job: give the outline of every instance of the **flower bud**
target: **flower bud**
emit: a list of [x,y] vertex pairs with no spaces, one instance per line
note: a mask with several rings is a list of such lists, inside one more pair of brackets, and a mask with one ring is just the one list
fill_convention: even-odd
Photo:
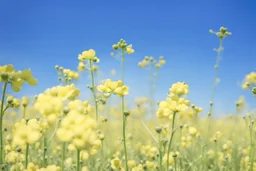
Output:
[[64,107],[63,112],[66,116],[69,112],[69,108],[68,107]]
[[99,138],[102,142],[105,138],[106,137],[102,134],[101,135],[100,133]]
[[252,92],[255,96],[256,94],[256,87],[253,87],[252,90]]
[[173,157],[176,158],[177,156],[176,152],[175,154],[174,152]]
[[221,34],[222,32],[224,35],[227,30],[227,28],[223,27],[221,27],[220,30]]
[[115,50],[118,50],[118,46],[119,45],[115,44],[111,47]]
[[157,133],[161,133],[162,129],[162,127],[158,126],[157,127],[156,125],[155,130]]
[[126,117],[130,115],[130,113],[131,112],[127,111],[125,112],[124,113],[124,114]]
[[224,35],[220,32],[218,32],[217,35],[220,39],[223,39],[224,37]]
[[8,79],[8,74],[6,73],[2,73],[1,76],[2,80],[7,81]]
[[8,96],[7,99],[7,103],[11,105],[13,102],[14,98],[12,96]]
[[21,151],[22,153],[22,148],[19,147],[15,150],[20,153]]
[[230,32],[225,32],[225,36],[231,36],[232,33]]
[[209,33],[214,34],[214,32],[211,28],[209,31]]

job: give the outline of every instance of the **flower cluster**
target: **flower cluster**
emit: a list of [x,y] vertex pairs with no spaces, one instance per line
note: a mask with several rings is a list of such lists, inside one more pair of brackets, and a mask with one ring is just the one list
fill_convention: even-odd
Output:
[[188,85],[185,83],[178,82],[178,83],[173,84],[171,88],[169,90],[169,97],[167,97],[165,101],[161,101],[159,104],[159,107],[157,111],[157,117],[161,118],[166,117],[171,119],[174,113],[182,112],[183,111],[187,109],[190,104],[190,101],[180,96],[188,94]]
[[55,67],[56,71],[57,70],[59,78],[57,79],[60,81],[64,83],[68,83],[72,81],[73,80],[79,80],[79,73],[75,71],[68,69],[66,69],[57,65]]
[[101,84],[97,86],[97,90],[103,93],[106,98],[110,96],[110,95],[114,93],[116,95],[120,96],[124,96],[128,95],[129,91],[129,90],[128,86],[124,85],[122,81],[121,80],[115,81],[113,81],[109,79],[106,80],[106,81]]
[[220,39],[225,39],[223,38],[227,37],[231,35],[231,32],[229,32],[228,33],[227,28],[223,27],[220,27],[219,32],[215,32],[212,30],[208,31],[212,34],[216,34]]
[[94,120],[87,115],[80,114],[80,113],[74,110],[71,110],[67,115],[61,122],[60,126],[57,131],[56,134],[58,139],[62,142],[69,142],[78,150],[85,150],[91,154],[95,154],[98,149],[99,149],[101,145],[101,141],[99,140],[96,132],[96,128],[97,126],[95,120]]
[[41,115],[47,119],[50,124],[55,124],[59,116],[61,116],[63,112],[64,108],[64,102],[67,100],[71,100],[76,98],[79,96],[80,90],[75,87],[74,84],[70,84],[72,85],[62,86],[58,86],[47,89],[45,92],[38,95],[34,105],[34,107]]
[[88,101],[82,101],[77,99],[75,100],[69,101],[68,105],[68,109],[71,111],[72,110],[78,112],[82,114],[92,114],[93,110],[93,108],[89,103]]
[[14,65],[8,65],[0,66],[0,82],[2,82],[11,83],[13,91],[16,92],[20,91],[21,88],[24,82],[26,82],[30,85],[33,86],[37,84],[37,79],[35,79],[32,75],[31,71],[30,70],[16,71],[13,66]]
[[122,39],[118,42],[118,43],[113,45],[112,48],[115,50],[121,49],[125,51],[126,52],[128,53],[126,54],[130,54],[134,53],[134,48],[133,50],[132,45],[127,45],[126,41]]
[[40,122],[36,119],[32,119],[27,122],[25,119],[20,120],[22,121],[16,123],[13,130],[13,143],[16,145],[20,145],[20,146],[28,144],[32,144],[36,142],[40,139],[42,135],[41,133],[41,129]]
[[166,64],[166,61],[165,61],[163,56],[161,56],[159,57],[159,61],[156,60],[152,57],[145,56],[145,57],[142,61],[138,62],[138,66],[141,68],[145,68],[149,66],[151,64],[153,64],[157,69],[162,67],[162,66]]
[[252,72],[247,75],[246,76],[244,80],[244,82],[242,86],[243,89],[248,89],[252,87],[253,84],[255,87],[252,88],[252,92],[255,96],[256,95],[256,72]]
[[[93,49],[89,49],[89,50],[84,51],[80,54],[78,56],[79,63],[77,68],[78,68],[79,71],[84,71],[86,69],[93,71],[94,71],[98,70],[98,66],[96,66],[89,63],[96,63],[100,62],[100,60],[97,56],[96,58],[96,53]],[[93,66],[90,66],[91,65]]]

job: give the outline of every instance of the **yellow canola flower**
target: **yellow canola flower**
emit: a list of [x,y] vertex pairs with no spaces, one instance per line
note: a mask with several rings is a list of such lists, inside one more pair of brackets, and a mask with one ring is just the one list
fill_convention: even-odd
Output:
[[131,54],[135,52],[133,48],[132,49],[132,45],[128,45],[126,48],[126,52],[129,54]]
[[89,171],[88,167],[84,166],[83,166],[81,170],[84,171]]
[[136,165],[136,161],[134,160],[128,160],[128,164],[129,168],[134,168]]
[[129,87],[124,85],[120,87],[119,87],[114,90],[114,94],[118,95],[119,96],[125,96],[129,94]]
[[70,70],[71,69],[64,69],[63,72],[63,74],[67,75],[68,77],[69,78],[77,80],[79,79],[79,75],[78,72]]
[[132,167],[132,171],[144,171],[144,168],[142,164],[139,164],[139,165],[133,168]]
[[25,108],[27,106],[29,102],[29,98],[25,96],[23,97],[22,98],[22,104]]
[[0,78],[0,82],[10,82],[13,90],[15,92],[21,91],[20,90],[24,82],[26,82],[30,85],[32,86],[36,85],[38,81],[33,77],[31,72],[29,69],[21,71],[15,71],[14,66],[9,64],[9,65],[0,66],[0,73],[1,77]]
[[117,157],[111,160],[111,168],[113,169],[124,170],[122,167],[122,163],[120,159]]
[[28,163],[27,169],[24,170],[27,171],[38,171],[39,169],[40,168],[36,165],[32,163]]
[[95,57],[96,53],[93,49],[88,49],[90,50],[84,51],[82,52],[81,57],[79,55],[80,59],[86,60],[84,59],[91,60]]
[[113,93],[120,96],[124,96],[129,94],[129,90],[128,86],[122,84],[124,83],[120,80],[116,81],[113,81],[109,79],[108,79],[102,84],[98,85],[97,88],[98,91],[103,92],[105,97],[108,97]]
[[189,134],[193,136],[194,136],[198,133],[197,129],[193,127],[189,127]]
[[57,131],[56,135],[59,140],[63,142],[71,142],[76,149],[79,150],[86,150],[90,153],[94,153],[99,147],[101,142],[99,141],[97,136],[96,129],[97,126],[95,120],[91,118],[87,115],[83,115],[76,111],[72,110],[67,115],[61,122],[60,126]]
[[173,84],[171,88],[169,90],[171,95],[171,93],[173,93],[179,96],[188,94],[189,93],[188,86],[186,83],[182,82],[178,82],[174,84]]
[[69,110],[74,110],[82,114],[91,114],[93,112],[93,108],[89,103],[88,101],[84,101],[84,102],[80,100],[76,99],[77,100],[70,101],[68,102],[68,106]]
[[28,123],[27,124],[25,119],[23,119],[19,122],[15,123],[13,131],[13,144],[16,145],[20,145],[20,146],[28,144],[32,144],[40,140],[41,136],[42,136],[41,132],[41,128],[40,123],[37,119],[32,119],[28,121]]
[[184,103],[179,103],[178,101],[174,100],[173,99],[168,97],[166,100],[167,101],[162,101],[159,103],[159,107],[158,108],[157,113],[156,113],[159,118],[166,117],[168,118],[174,114],[174,112],[181,112],[187,109],[189,107]]
[[16,163],[19,158],[19,153],[15,151],[10,151],[12,152],[7,153],[5,159],[7,163]]
[[37,171],[61,171],[61,167],[54,165],[49,165],[45,168],[41,168]]
[[242,86],[243,90],[244,89],[250,88],[252,84],[256,85],[256,72],[252,72],[248,74],[245,76],[244,82]]
[[112,93],[119,85],[120,84],[119,81],[113,81],[109,79],[108,79],[104,82],[102,82],[104,83],[97,86],[97,90],[104,93]]
[[[70,100],[75,99],[79,96],[80,92],[80,90],[75,87],[74,84],[70,84],[72,85],[62,86],[58,86],[47,89],[46,91],[38,95],[36,102],[34,104],[34,108],[44,117],[45,117],[50,125],[54,125],[56,122],[59,116],[63,114],[64,103],[66,100]],[[89,108],[89,107],[87,103],[83,105]]]
[[79,72],[80,71],[81,71],[85,70],[86,66],[85,66],[84,62],[82,62],[80,61],[77,68]]

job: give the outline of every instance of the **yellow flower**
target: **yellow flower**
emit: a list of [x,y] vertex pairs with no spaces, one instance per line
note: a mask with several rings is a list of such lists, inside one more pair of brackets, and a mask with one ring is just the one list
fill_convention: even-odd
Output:
[[190,135],[195,136],[197,133],[197,129],[193,127],[189,127],[189,134],[192,134]]
[[126,51],[129,55],[130,54],[134,53],[134,48],[133,50],[132,45],[128,45],[130,46],[127,46]]
[[98,148],[98,138],[95,130],[97,125],[95,121],[87,115],[80,114],[80,113],[74,110],[71,110],[67,115],[61,122],[60,126],[57,131],[56,135],[59,140],[63,142],[71,142],[76,149],[82,150],[86,150],[90,152]]
[[34,119],[29,120],[27,124],[25,119],[20,120],[22,121],[16,123],[14,127],[13,134],[13,144],[18,145],[32,144],[38,141],[41,137],[42,136],[41,132],[41,128],[40,123],[38,120]]
[[117,157],[111,160],[111,168],[114,169],[121,169],[122,168],[122,164],[121,160]]
[[88,51],[83,51],[82,54],[83,58],[86,59],[91,60],[95,57],[96,53],[93,49],[89,49]]
[[129,90],[128,86],[122,86],[117,88],[114,90],[114,92],[115,94],[121,96],[125,96],[129,94]]
[[29,102],[29,98],[25,96],[23,97],[22,98],[22,104],[25,108],[27,106]]
[[170,94],[173,93],[178,95],[179,96],[183,95],[188,94],[189,90],[188,92],[188,85],[186,83],[182,82],[177,82],[175,85],[174,83],[170,89],[169,88]]

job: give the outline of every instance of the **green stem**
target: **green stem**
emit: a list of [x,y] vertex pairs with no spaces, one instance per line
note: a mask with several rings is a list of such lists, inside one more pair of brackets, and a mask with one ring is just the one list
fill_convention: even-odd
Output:
[[172,131],[170,140],[168,145],[167,156],[167,169],[166,167],[167,171],[169,167],[169,155],[172,142],[175,131],[174,132],[174,127],[176,114],[175,111],[173,115],[172,126]]
[[250,171],[253,171],[254,161],[254,153],[253,149],[254,151],[253,146],[253,124],[251,121],[250,132],[250,147],[251,145],[250,153],[251,157],[250,155]]
[[125,128],[126,124],[126,117],[124,113],[124,96],[122,96],[122,108],[123,122],[123,143],[124,147],[125,159],[126,171],[129,171],[128,164],[127,152],[126,145],[126,132]]
[[159,132],[159,167],[160,171],[164,170],[162,168],[162,148],[161,139],[161,135]]
[[101,146],[102,159],[104,159],[104,148],[103,139],[101,142],[102,148]]
[[26,107],[24,107],[23,110],[23,119],[25,119],[26,115]]
[[48,149],[47,148],[47,139],[45,135],[44,138],[44,143],[43,156],[43,166],[45,167],[47,165],[46,154]]
[[96,113],[96,121],[98,121],[98,107],[96,95],[95,88],[94,72],[92,69],[92,60],[89,60],[90,70],[92,82],[92,89],[94,101]]
[[178,157],[174,157],[175,170],[176,171],[177,171],[177,163],[176,158]]
[[28,164],[28,160],[29,148],[29,144],[26,144],[26,151],[25,164],[25,168],[27,168]]
[[[179,134],[180,138],[179,142],[180,140],[179,145],[179,151],[181,154],[182,148],[181,149],[182,135],[182,129],[180,126],[180,136]],[[180,170],[182,170],[182,158],[180,154],[179,159]]]
[[80,150],[77,150],[77,166],[76,171],[80,171]]
[[1,103],[1,107],[0,122],[0,164],[3,164],[4,160],[4,156],[3,143],[3,118],[4,114],[3,109],[4,111],[3,106],[4,108],[5,95],[7,87],[7,84],[9,83],[5,82],[4,84],[2,98]]
[[218,165],[218,151],[217,140],[215,143],[215,162],[216,160],[215,166],[217,170],[219,170]]
[[66,152],[66,144],[65,141],[62,145],[62,158],[61,165],[62,171],[64,171],[64,164]]

